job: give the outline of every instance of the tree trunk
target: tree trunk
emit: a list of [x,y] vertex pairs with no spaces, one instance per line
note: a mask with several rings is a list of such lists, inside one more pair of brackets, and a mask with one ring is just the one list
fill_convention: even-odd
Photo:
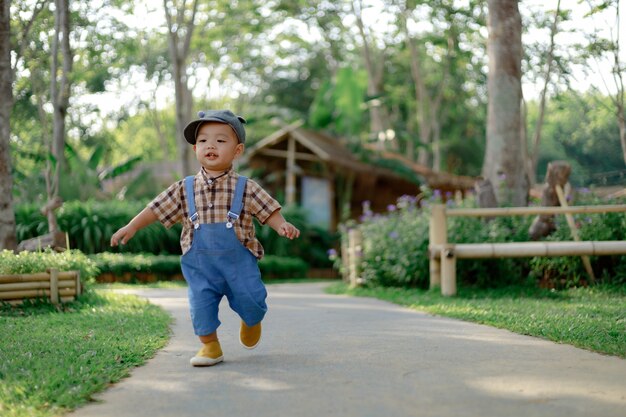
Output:
[[[186,70],[190,47],[191,39],[195,26],[195,18],[199,0],[193,0],[192,11],[189,21],[185,21],[185,1],[180,8],[176,8],[176,20],[175,22],[168,6],[168,0],[164,0],[163,4],[168,28],[168,46],[173,68],[172,69],[175,87],[176,111],[176,120],[177,146],[182,176],[188,175],[193,172],[193,156],[190,145],[184,140],[183,129],[192,117],[193,97],[188,85]],[[184,38],[178,31],[184,31]]]
[[619,131],[620,141],[622,149],[623,158],[626,165],[626,122],[624,114],[624,106],[622,101],[620,106],[617,107],[617,116],[619,127]]
[[521,31],[521,19],[518,7],[518,0],[488,0],[489,13],[488,20],[489,37],[488,44],[489,70],[488,77],[489,98],[487,120],[487,143],[483,167],[483,177],[490,180],[494,187],[499,206],[526,206],[528,197],[528,181],[526,175],[525,162],[522,157],[520,132],[521,114],[521,62],[522,54]]
[[545,111],[545,106],[547,90],[549,83],[553,66],[553,60],[555,43],[554,39],[557,32],[557,26],[560,9],[560,0],[558,0],[555,12],[554,19],[552,23],[550,35],[550,45],[549,47],[546,65],[546,71],[544,77],[544,84],[541,92],[538,117],[534,133],[532,152],[531,151],[530,157],[528,175],[531,187],[535,182],[539,151],[539,146]]
[[383,85],[384,59],[374,59],[370,48],[369,41],[366,35],[361,13],[362,7],[362,1],[358,0],[359,6],[357,11],[354,0],[351,3],[356,22],[363,44],[363,57],[366,70],[368,74],[368,83],[367,92],[369,97],[376,97],[377,99],[370,101],[369,109],[370,115],[370,133],[373,137],[378,138],[381,150],[384,139],[381,140],[380,134],[385,133],[389,126],[387,113],[381,99],[377,98],[383,95],[384,88]]
[[[51,47],[52,51],[50,82],[50,96],[53,109],[53,126],[51,152],[55,160],[53,167],[48,165],[46,182],[48,202],[55,201],[59,198],[60,181],[61,171],[65,169],[66,165],[64,153],[65,147],[66,121],[70,95],[70,75],[72,70],[73,58],[70,46],[70,23],[69,0],[55,0],[55,8],[54,13],[55,29]],[[49,218],[49,232],[54,233],[58,231],[58,226],[53,212]],[[58,64],[61,59],[61,65]]]
[[10,0],[0,0],[0,250],[4,249],[15,250],[17,246],[15,219],[12,196],[13,184],[11,171],[10,142],[10,116],[13,103],[12,88],[13,73],[11,65],[10,26]]
[[[570,175],[571,169],[570,165],[566,162],[562,161],[557,161],[549,163],[542,192],[541,206],[549,207],[561,205],[560,204],[555,186],[558,185],[564,188],[568,181]],[[556,229],[554,222],[554,215],[547,214],[537,215],[529,229],[529,234],[532,240],[537,240],[550,234]]]

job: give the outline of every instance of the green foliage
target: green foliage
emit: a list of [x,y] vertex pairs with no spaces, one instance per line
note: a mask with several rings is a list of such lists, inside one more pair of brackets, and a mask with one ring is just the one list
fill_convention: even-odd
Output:
[[[384,215],[376,215],[366,212],[359,226],[363,234],[362,277],[373,285],[428,288],[429,282],[428,240],[430,210],[429,203],[440,200],[436,193],[418,209],[413,199],[404,197]],[[457,281],[463,284],[483,288],[491,288],[539,281],[541,285],[560,288],[590,284],[579,256],[564,257],[509,258],[495,259],[459,259],[457,263]],[[533,216],[507,216],[494,218],[488,221],[474,217],[448,217],[448,242],[457,243],[520,242],[529,241],[528,230],[533,220]],[[582,216],[576,216],[581,240],[626,240],[626,213],[608,213]],[[626,282],[626,256],[591,257],[595,273],[605,284],[622,284]],[[558,230],[546,239],[552,241],[571,241],[572,237],[563,216],[558,216],[557,221]],[[597,199],[587,199],[576,204],[597,204],[602,202]],[[469,199],[461,205],[470,208],[475,203]],[[617,205],[624,201],[611,201]],[[346,239],[346,227],[342,239]]]
[[[101,273],[111,273],[115,275],[121,276],[127,273],[147,273],[156,274],[158,279],[168,279],[171,275],[181,274],[180,260],[180,256],[172,255],[132,254],[106,253],[91,255],[90,258],[95,264]],[[306,276],[309,267],[307,263],[299,258],[284,257],[271,255],[268,255],[259,261],[259,268],[264,278],[285,278],[302,277]]]
[[129,374],[129,370],[142,364],[166,344],[169,336],[170,316],[160,308],[134,296],[105,293],[88,292],[80,297],[78,301],[64,304],[61,308],[41,304],[25,307],[5,309],[0,316],[0,332],[3,336],[0,340],[0,413],[5,417],[48,417],[61,415],[90,401],[94,393],[101,391]]
[[101,273],[110,273],[121,276],[126,273],[134,273],[138,272],[151,273],[165,277],[177,274],[181,274],[180,260],[180,256],[174,255],[131,254],[125,254],[105,252],[89,256],[97,266]]
[[428,280],[428,259],[427,255],[428,243],[428,218],[417,208],[415,200],[405,197],[400,200],[397,206],[390,207],[390,211],[386,216],[372,215],[366,211],[361,228],[363,235],[363,266],[362,277],[370,282],[386,286],[427,286]]
[[[109,251],[138,253],[142,252],[159,253],[180,253],[180,246],[179,239],[181,231],[181,225],[176,225],[169,230],[158,224],[153,224],[138,232],[126,245],[110,248],[110,237],[116,230],[125,225],[139,212],[144,208],[145,204],[140,202],[112,201],[100,202],[91,200],[86,202],[67,202],[57,213],[57,218],[60,229],[69,233],[70,246],[89,254]],[[19,241],[38,236],[47,232],[47,221],[44,216],[39,213],[39,207],[34,205],[18,205],[16,209],[16,228]]]
[[299,258],[313,267],[322,268],[333,266],[327,255],[327,251],[335,245],[337,236],[320,227],[315,226],[308,224],[306,211],[301,206],[291,206],[289,207],[284,207],[281,211],[284,217],[295,226],[299,229],[301,233],[298,239],[290,240],[280,236],[272,229],[268,226],[263,226],[255,222],[257,237],[263,246],[266,254],[274,255],[285,257]]
[[306,277],[309,267],[309,266],[305,261],[300,258],[278,256],[272,255],[267,255],[259,261],[259,268],[264,279],[269,278],[283,278]]
[[[59,228],[69,234],[70,247],[78,249],[87,254],[106,252],[123,253],[181,254],[180,239],[182,225],[177,224],[168,230],[157,222],[139,231],[127,244],[116,247],[110,247],[110,237],[117,230],[125,225],[146,206],[141,202],[119,201],[102,202],[91,200],[83,203],[77,201],[65,203],[57,213]],[[321,228],[307,224],[305,211],[299,207],[285,207],[282,214],[301,230],[301,237],[292,241],[280,236],[268,226],[262,226],[256,223],[257,236],[264,247],[266,254],[300,258],[306,263],[319,268],[330,267],[331,263],[327,256],[327,250],[335,245],[335,236]],[[39,211],[39,207],[31,204],[16,206],[16,228],[19,241],[46,234],[48,230],[47,220]]]
[[21,252],[17,254],[7,250],[0,251],[0,274],[27,274],[40,272],[44,272],[48,269],[54,268],[60,271],[80,271],[82,282],[92,282],[99,272],[96,264],[80,251],[76,250],[72,250],[59,253],[48,250],[41,252]]
[[[580,257],[537,257],[531,259],[532,276],[541,281],[544,286],[555,288],[565,288],[590,284],[588,275]],[[595,214],[573,215],[578,228],[581,240],[595,241],[618,240],[626,240],[626,213],[599,213]],[[606,284],[622,285],[626,283],[626,255],[613,255],[611,256],[594,256],[590,257],[591,266],[597,279]],[[564,216],[557,216],[556,220],[557,230],[545,240],[552,241],[568,241],[573,240]],[[578,205],[606,204],[606,201],[602,201],[585,192],[579,195]],[[626,198],[612,200],[610,204],[626,204]]]
[[[537,179],[543,180],[549,162],[555,160],[567,160],[572,166],[570,181],[575,186],[594,184],[623,184],[623,171],[621,177],[607,178],[601,173],[624,170],[624,161],[620,152],[619,133],[610,98],[590,93],[582,95],[571,92],[562,94],[548,103],[546,113],[550,116],[545,119],[540,148],[540,156],[537,168]],[[537,112],[532,106],[529,110],[529,121],[532,126],[535,122]]]
[[365,71],[344,67],[338,71],[335,79],[331,82],[324,82],[311,106],[309,117],[309,122],[313,127],[326,128],[333,122],[336,132],[350,136],[357,134],[361,128],[367,88],[367,75]]

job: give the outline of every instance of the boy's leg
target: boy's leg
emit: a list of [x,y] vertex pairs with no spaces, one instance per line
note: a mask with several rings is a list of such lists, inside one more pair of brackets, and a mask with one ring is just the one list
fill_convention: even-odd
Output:
[[203,344],[206,344],[214,341],[218,341],[217,333],[216,331],[212,333],[211,334],[202,336],[198,336],[200,340]]
[[190,361],[192,366],[211,366],[223,361],[223,354],[217,336],[217,332],[214,332],[208,335],[199,336],[200,341],[204,344],[198,352]]

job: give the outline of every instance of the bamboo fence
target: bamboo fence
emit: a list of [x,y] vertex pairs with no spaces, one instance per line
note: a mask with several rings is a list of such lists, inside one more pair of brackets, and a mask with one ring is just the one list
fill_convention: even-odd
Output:
[[444,204],[433,204],[431,214],[429,236],[430,282],[430,288],[441,287],[442,296],[456,296],[456,258],[492,258],[515,257],[554,256],[576,256],[626,254],[626,241],[582,241],[548,242],[481,243],[473,244],[455,244],[447,241],[447,217],[456,216],[488,217],[518,215],[593,213],[626,212],[626,205],[577,206],[563,207],[523,207],[501,208],[467,209],[448,209]]
[[71,301],[81,294],[81,288],[80,275],[79,271],[75,271],[61,272],[55,269],[51,269],[46,272],[27,274],[16,274],[0,275],[0,302],[4,302],[12,304],[20,304],[26,299],[31,299],[44,298],[48,299],[54,304]]

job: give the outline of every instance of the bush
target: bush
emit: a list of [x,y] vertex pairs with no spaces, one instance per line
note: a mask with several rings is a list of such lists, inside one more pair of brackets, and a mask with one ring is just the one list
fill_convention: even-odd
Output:
[[[433,196],[418,207],[414,198],[403,197],[383,215],[374,215],[366,209],[360,225],[363,236],[362,270],[361,275],[367,281],[377,285],[427,288],[429,284],[429,261],[428,257],[430,202],[441,201],[437,196]],[[494,259],[460,259],[457,265],[457,279],[459,283],[481,287],[494,287],[523,283],[529,279],[542,280],[542,285],[556,287],[583,285],[588,283],[580,257],[563,257],[510,258]],[[504,216],[486,220],[474,217],[448,217],[448,241],[455,243],[516,242],[530,241],[528,231],[534,216]],[[626,213],[609,213],[580,216],[575,216],[580,227],[579,232],[582,240],[626,240]],[[626,256],[603,256],[591,258],[595,273],[603,282],[611,284],[622,284],[626,282]],[[557,216],[558,231],[546,239],[554,241],[572,241],[571,234],[563,216]],[[607,204],[596,199],[577,202],[577,205]],[[343,232],[342,239],[347,239],[347,230],[357,224],[349,224],[342,227]],[[468,199],[462,203],[462,207],[475,207],[475,201]],[[622,204],[625,202],[613,200],[611,204]]]
[[157,275],[163,278],[173,275],[181,274],[180,260],[180,256],[174,255],[131,254],[109,253],[101,253],[89,256],[96,264],[102,273],[109,273],[120,276],[126,273],[149,273]]
[[285,257],[271,255],[267,255],[259,261],[259,268],[263,278],[283,278],[306,277],[309,267],[309,266],[305,261],[299,258]]
[[[145,203],[139,202],[111,201],[106,202],[92,201],[83,202],[73,201],[64,203],[57,213],[57,219],[60,230],[68,232],[71,248],[78,249],[85,253],[90,254],[110,251],[119,252],[142,253],[140,252],[180,254],[181,252],[179,240],[182,226],[178,224],[168,230],[156,222],[141,231],[125,245],[111,248],[109,244],[111,235],[118,229],[126,224],[145,207]],[[16,206],[16,226],[18,242],[44,234],[48,232],[48,225],[47,220],[39,211],[39,206],[31,205]]]
[[317,268],[332,268],[332,262],[328,259],[327,250],[334,247],[339,237],[337,233],[332,233],[322,228],[311,225],[307,222],[307,217],[306,212],[302,207],[296,206],[289,206],[281,209],[283,216],[291,223],[299,229],[301,233],[299,238],[294,240],[290,240],[280,236],[272,229],[268,226],[263,226],[255,222],[257,237],[265,249],[266,254],[277,256],[295,258],[299,258],[310,265]]
[[[118,229],[126,224],[145,207],[145,202],[112,201],[104,202],[94,201],[80,202],[75,201],[65,203],[57,213],[58,224],[61,230],[69,232],[70,247],[88,254],[108,252],[119,253],[144,253],[181,255],[180,237],[182,225],[176,224],[169,230],[157,223],[151,225],[137,233],[127,244],[112,248],[109,244],[111,235]],[[302,231],[300,238],[292,241],[280,236],[268,226],[261,226],[255,221],[257,236],[267,254],[289,257],[300,257],[308,264],[321,268],[332,266],[326,254],[327,250],[335,245],[337,235],[308,224],[304,210],[299,207],[285,207],[282,214]],[[31,205],[16,206],[17,237],[19,241],[42,235],[48,232],[48,221],[39,211],[39,206]]]
[[[109,273],[121,278],[127,274],[131,274],[131,281],[137,278],[132,274],[154,274],[159,280],[168,280],[173,276],[182,274],[180,263],[180,256],[171,255],[134,254],[103,253],[89,256],[97,266],[101,273]],[[268,278],[302,277],[306,275],[309,267],[307,263],[298,258],[281,257],[268,255],[259,261],[259,268],[263,277]]]
[[68,271],[79,270],[81,275],[81,282],[90,283],[94,281],[99,272],[97,265],[90,259],[80,251],[74,250],[58,253],[48,250],[41,252],[22,252],[16,255],[12,251],[4,250],[0,252],[0,274],[28,274],[40,272],[44,272],[48,269],[54,268],[60,271]]
[[[562,288],[589,284],[589,277],[579,256],[569,257],[539,257],[530,259],[531,276],[541,282],[542,286],[554,288]],[[614,240],[626,240],[626,213],[599,213],[595,214],[583,214],[573,215],[581,240],[597,241]],[[590,260],[592,268],[597,279],[608,284],[626,284],[626,256],[620,255],[612,256],[591,256]],[[564,216],[557,216],[556,221],[557,229],[553,234],[546,238],[547,241],[565,241],[572,240],[571,233]],[[602,201],[589,194],[583,194],[578,197],[577,205],[583,205],[606,204],[606,201]],[[610,204],[626,204],[626,198],[610,200]]]
[[428,285],[429,277],[429,271],[427,251],[428,247],[428,218],[416,207],[415,202],[406,199],[396,207],[390,207],[390,211],[386,216],[366,214],[361,226],[363,235],[362,276],[365,280],[385,286],[424,287]]

